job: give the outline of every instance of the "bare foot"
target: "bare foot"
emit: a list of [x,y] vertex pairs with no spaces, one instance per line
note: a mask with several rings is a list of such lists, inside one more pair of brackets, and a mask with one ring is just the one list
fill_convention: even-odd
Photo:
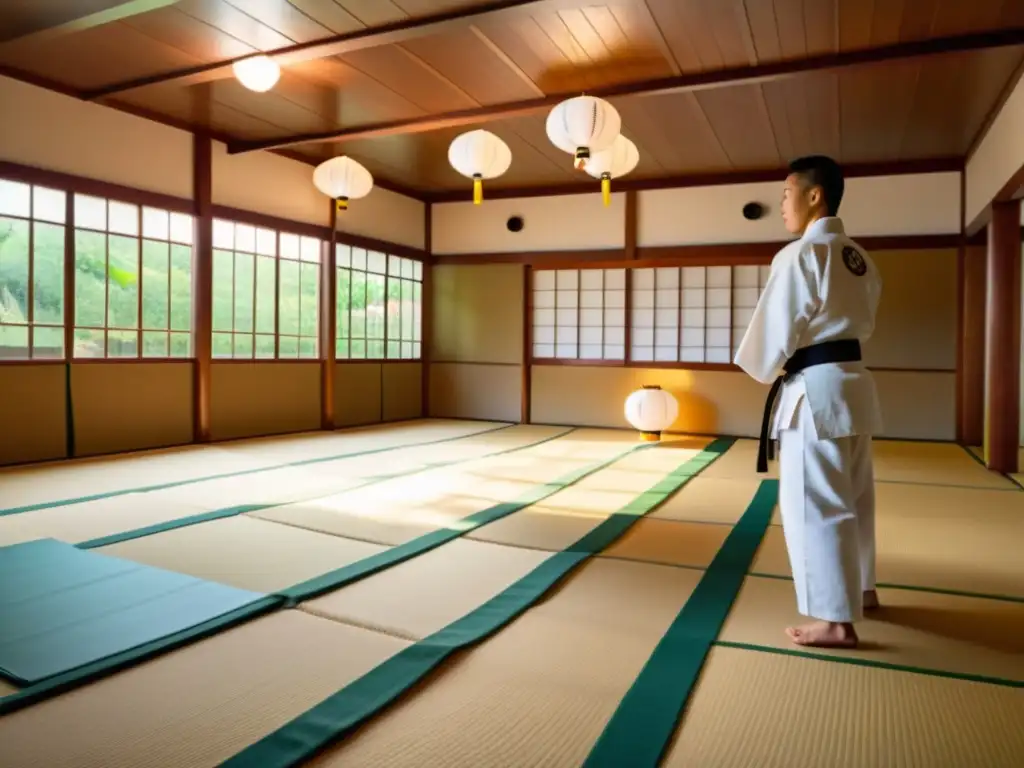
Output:
[[794,643],[802,646],[828,648],[856,648],[859,640],[852,624],[846,624],[818,621],[798,627],[791,627],[786,630],[787,634]]
[[873,589],[871,590],[865,590],[863,593],[863,606],[864,610],[874,610],[880,608],[880,604],[877,591]]

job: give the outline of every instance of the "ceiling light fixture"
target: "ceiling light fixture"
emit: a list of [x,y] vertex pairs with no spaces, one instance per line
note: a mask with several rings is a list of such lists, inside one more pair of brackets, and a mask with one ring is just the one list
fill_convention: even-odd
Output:
[[265,92],[274,87],[280,76],[280,67],[274,60],[264,55],[260,55],[237,61],[233,64],[233,70],[236,77],[243,86],[255,92]]

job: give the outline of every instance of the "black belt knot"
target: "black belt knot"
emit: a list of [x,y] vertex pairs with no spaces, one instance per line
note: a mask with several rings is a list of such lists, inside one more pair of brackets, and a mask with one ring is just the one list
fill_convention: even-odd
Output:
[[771,419],[775,401],[783,384],[799,372],[813,366],[831,363],[856,362],[862,359],[860,341],[855,339],[844,339],[824,342],[798,349],[783,367],[784,374],[776,379],[771,386],[765,405],[759,441],[757,464],[757,472],[767,473],[769,460],[774,458],[773,442],[769,439]]

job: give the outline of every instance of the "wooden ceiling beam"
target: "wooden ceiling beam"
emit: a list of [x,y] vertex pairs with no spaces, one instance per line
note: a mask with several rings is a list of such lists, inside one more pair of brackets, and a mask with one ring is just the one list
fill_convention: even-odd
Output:
[[[613,192],[618,192],[778,182],[784,179],[788,171],[783,168],[694,174],[679,176],[618,180],[613,183]],[[843,164],[844,178],[875,177],[962,171],[964,166],[963,157],[938,157],[916,160]],[[486,193],[487,200],[582,194],[596,194],[600,191],[597,182],[577,184],[521,187],[489,187]],[[464,190],[448,190],[426,194],[428,203],[465,202],[471,200],[471,193]]]
[[402,20],[361,30],[238,57],[116,83],[85,92],[83,98],[93,100],[152,85],[172,83],[191,85],[232,76],[232,64],[257,55],[271,56],[281,66],[329,57],[380,46],[399,44],[414,39],[436,35],[467,27],[506,14],[525,13],[586,5],[588,0],[491,0],[469,8],[455,9],[420,17]]
[[6,24],[0,32],[0,44],[28,38],[39,41],[70,33],[82,31],[169,6],[173,5],[179,0],[77,0],[73,3],[54,3],[35,0],[5,0],[5,5],[14,6],[5,8],[5,15],[14,17],[13,23]]
[[[728,68],[635,82],[620,83],[588,90],[588,94],[604,98],[661,95],[767,82],[818,72],[872,65],[945,54],[1024,45],[1024,27],[907,42],[881,47],[765,64]],[[287,147],[312,143],[332,143],[431,131],[484,123],[532,114],[547,110],[566,98],[578,94],[574,92],[554,94],[527,100],[474,108],[352,128],[288,136],[277,139],[232,142],[227,150],[232,154]]]

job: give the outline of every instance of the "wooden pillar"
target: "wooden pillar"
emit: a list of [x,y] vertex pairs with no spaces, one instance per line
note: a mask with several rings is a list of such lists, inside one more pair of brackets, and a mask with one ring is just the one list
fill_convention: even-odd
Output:
[[532,317],[533,312],[532,295],[534,270],[530,264],[525,264],[523,268],[523,293],[522,302],[523,318],[522,333],[523,345],[521,371],[521,410],[520,423],[529,424],[531,419],[532,399],[532,368],[533,346]]
[[213,225],[212,202],[212,139],[207,135],[193,134],[193,197],[195,209],[195,232],[193,264],[193,340],[194,352],[193,391],[194,441],[207,443],[211,438],[212,316],[213,249],[212,244]]
[[986,465],[992,470],[1005,473],[1017,472],[1018,466],[1020,402],[1019,381],[1021,322],[1021,279],[1020,200],[992,203],[992,217],[988,228],[986,334],[985,361],[986,389],[984,446]]
[[984,439],[986,292],[987,256],[985,246],[968,246],[961,250],[958,277],[960,308],[957,428],[957,441],[966,446],[982,446]]
[[428,201],[424,205],[424,259],[422,269],[421,300],[421,416],[425,418],[430,415],[430,365],[432,349],[433,305],[433,265],[432,242],[432,203]]
[[337,203],[332,199],[330,217],[330,239],[325,245],[325,252],[321,261],[320,284],[321,305],[320,320],[321,396],[321,430],[335,430],[335,411],[336,333],[337,316],[336,307],[336,287],[337,281],[336,258],[337,228]]

